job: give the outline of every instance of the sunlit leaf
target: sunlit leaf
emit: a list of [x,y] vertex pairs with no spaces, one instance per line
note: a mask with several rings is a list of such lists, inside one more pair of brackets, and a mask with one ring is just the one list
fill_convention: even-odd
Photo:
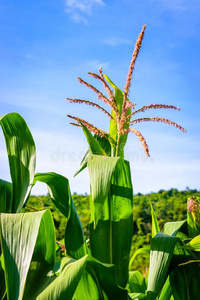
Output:
[[[52,216],[49,210],[23,214],[1,214],[1,246],[4,258],[5,278],[7,294],[7,299],[9,300],[34,299],[38,292],[44,287],[47,280],[47,273],[50,271],[54,264],[55,256],[55,236]],[[30,269],[31,263],[32,263],[38,266],[43,265],[38,275],[38,269],[36,268]],[[29,283],[25,286],[27,278]],[[33,292],[32,287],[35,287]],[[25,298],[22,297],[26,294]]]
[[176,234],[177,234],[180,229],[181,231],[184,226],[186,227],[187,221],[183,220],[185,221],[169,222],[165,223],[163,230],[163,233],[174,236],[176,236]]
[[130,260],[129,267],[130,268],[131,267],[133,262],[137,256],[137,255],[145,253],[150,254],[150,247],[142,247],[144,248],[140,248],[135,251]]
[[149,270],[148,285],[147,290],[148,300],[151,300],[156,299],[167,278],[168,274],[168,268],[171,261],[176,244],[179,240],[179,238],[173,236],[169,236],[165,234],[159,233],[151,240],[150,263]]
[[[128,277],[128,272],[129,256],[133,230],[133,215],[132,207],[133,195],[129,163],[120,158],[113,158],[98,156],[93,156],[93,158],[97,164],[97,167],[91,163],[92,173],[90,169],[89,169],[91,178],[91,192],[92,198],[91,205],[95,215],[97,209],[101,211],[97,211],[98,222],[95,228],[94,225],[94,218],[89,226],[90,232],[90,243],[93,256],[104,263],[112,263],[116,265],[117,271],[117,276],[118,284],[123,287],[126,285]],[[105,173],[107,177],[105,181]],[[88,169],[90,167],[88,163]]]
[[71,195],[68,179],[61,175],[53,172],[47,173],[39,173],[35,174],[34,181],[34,185],[38,181],[46,183],[48,188],[51,199],[54,204],[59,210],[67,219],[67,224],[65,234],[65,244],[68,255],[69,255],[76,259],[80,258],[86,255],[87,252],[85,243],[83,229],[78,215]]
[[133,293],[141,293],[145,294],[147,286],[146,285],[145,279],[141,272],[137,271],[132,271],[130,272],[129,273],[129,282],[128,280],[130,291]]
[[151,208],[152,224],[152,239],[160,230],[157,218],[156,217],[152,204],[150,203]]
[[81,124],[81,125],[83,129],[83,131],[87,139],[88,143],[90,149],[93,154],[102,155],[108,156],[107,155],[107,154],[104,149],[103,149],[99,143],[94,137],[85,125],[84,127],[84,124]]
[[[9,205],[1,204],[0,209],[2,205],[5,213],[5,208],[10,210],[6,211],[7,212],[20,212],[30,192],[30,191],[35,169],[35,146],[33,138],[25,121],[19,114],[15,113],[10,113],[0,117],[0,124],[2,128],[6,144],[7,151],[12,182],[12,200],[4,199],[4,202],[8,200]],[[11,196],[11,188],[7,186],[4,186],[4,196],[9,193],[9,196]],[[2,196],[1,197],[1,201],[3,201]]]
[[170,300],[170,299],[172,295],[171,287],[169,279],[169,277],[168,277],[163,287],[158,299],[161,300]]
[[200,235],[199,235],[195,237],[194,237],[191,241],[182,247],[185,249],[196,251],[200,251]]
[[72,299],[78,284],[84,271],[87,258],[87,255],[86,255],[78,260],[74,260],[70,258],[66,258],[68,257],[62,259],[61,269],[61,273],[37,298],[37,300],[54,300],[52,299],[61,300],[68,300]]

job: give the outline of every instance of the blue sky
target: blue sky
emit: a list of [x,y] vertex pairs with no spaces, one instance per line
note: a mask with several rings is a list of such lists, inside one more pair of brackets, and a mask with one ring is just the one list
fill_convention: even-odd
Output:
[[[159,123],[139,123],[136,128],[141,131],[148,143],[151,157],[147,159],[136,136],[130,134],[124,154],[131,164],[134,193],[146,193],[163,189],[177,188],[182,191],[187,187],[199,190],[200,150],[199,116],[200,112],[200,61],[199,57],[200,43],[200,4],[199,0],[126,0],[122,1],[88,0],[52,0],[28,1],[0,0],[0,115],[16,111],[24,117],[33,135],[37,149],[37,172],[54,171],[66,176],[70,182],[72,192],[89,193],[89,182],[87,170],[75,178],[73,176],[87,148],[87,143],[81,129],[71,126],[66,115],[71,114],[84,118],[103,129],[108,130],[109,120],[99,112],[90,107],[66,102],[65,97],[87,99],[93,101],[98,101],[93,93],[77,81],[78,76],[102,89],[100,84],[88,76],[87,72],[97,72],[99,67],[123,90],[136,39],[145,23],[147,26],[142,47],[136,63],[131,86],[130,100],[137,104],[136,109],[148,104],[160,103],[181,106],[181,111],[162,110],[148,111],[145,116],[159,116],[168,118],[187,128],[187,135],[172,126]],[[9,180],[9,169],[2,132],[0,132],[0,178]],[[46,187],[42,184],[34,187],[34,194],[46,193]]]

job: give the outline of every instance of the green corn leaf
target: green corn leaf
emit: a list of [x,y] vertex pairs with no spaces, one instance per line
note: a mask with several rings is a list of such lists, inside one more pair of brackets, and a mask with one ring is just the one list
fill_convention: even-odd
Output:
[[182,247],[183,248],[188,250],[199,251],[200,251],[200,235],[199,235],[195,237],[191,240],[191,241]]
[[121,288],[117,285],[116,278],[116,271],[114,265],[110,265],[104,264],[96,260],[90,255],[86,255],[78,260],[73,260],[72,258],[68,257],[62,259],[60,270],[61,270],[60,275],[38,296],[37,300],[46,300],[50,299],[63,300],[67,299],[86,300],[107,300],[111,299],[120,300],[127,300],[127,291]]
[[94,214],[92,217],[91,221],[94,221],[95,228],[98,222],[98,221],[101,217],[101,211],[110,188],[111,184],[112,177],[116,167],[117,162],[119,161],[119,157],[113,158],[104,156],[96,155],[91,155],[88,161],[88,167],[90,179],[91,190],[91,194],[92,200],[94,204]]
[[144,253],[150,254],[150,247],[142,247],[144,248],[140,248],[136,250],[130,260],[129,265],[129,269],[131,267],[133,262],[137,256],[138,255]]
[[45,285],[48,280],[47,273],[53,268],[55,257],[55,237],[53,221],[49,210],[23,214],[1,214],[1,246],[4,260],[5,278],[7,294],[7,300],[35,299],[37,294]]
[[145,279],[141,272],[137,271],[132,271],[130,272],[129,273],[129,286],[131,293],[141,293],[145,294],[147,286],[146,285]]
[[152,204],[150,203],[151,208],[152,224],[152,239],[160,230],[157,218],[156,217]]
[[37,297],[37,300],[51,300],[55,299],[58,300],[70,300],[72,299],[78,284],[81,278],[86,265],[87,255],[85,255],[77,261],[67,257],[62,259],[61,268],[61,272],[59,276]]
[[137,300],[145,300],[146,299],[146,295],[142,293],[129,293],[129,295],[130,299]]
[[76,176],[87,167],[87,163],[90,155],[91,155],[92,152],[91,152],[90,148],[89,148],[84,156],[82,160],[79,168],[74,175],[74,177]]
[[80,258],[86,255],[87,252],[85,243],[83,229],[78,215],[71,195],[68,179],[61,175],[56,173],[51,172],[49,173],[39,173],[35,174],[33,185],[38,181],[43,182],[47,184],[48,189],[51,199],[54,204],[59,210],[67,219],[67,225],[65,233],[65,244],[68,255],[69,255],[76,259]]
[[91,300],[89,299],[97,300],[101,299],[105,300],[105,296],[102,289],[101,289],[99,281],[95,274],[93,270],[90,266],[87,266],[88,271],[84,270],[84,271],[77,287],[75,293],[75,299],[80,300]]
[[90,242],[92,254],[95,258],[104,263],[108,263],[115,264],[117,269],[117,277],[118,283],[121,287],[125,287],[128,279],[128,272],[129,256],[133,231],[133,214],[132,209],[133,193],[131,180],[130,167],[128,162],[120,158],[93,156],[92,158],[95,162],[95,164],[88,164],[91,180],[91,192],[92,198],[91,205],[93,214],[96,218],[95,227],[93,218],[89,226],[90,232]]
[[[19,114],[15,113],[11,113],[0,117],[0,124],[2,128],[6,144],[12,182],[12,200],[8,201],[9,205],[8,206],[9,212],[20,212],[30,192],[30,191],[35,169],[36,153],[35,146],[33,138],[25,121]],[[4,195],[8,192],[10,197],[11,192],[7,185],[6,189],[6,193],[4,191]],[[5,198],[4,202],[8,200]]]
[[169,265],[171,261],[176,244],[179,240],[179,237],[169,236],[165,234],[159,233],[153,238],[152,237],[151,244],[150,261],[149,272],[147,292],[148,297],[147,298],[148,300],[152,300],[156,299],[163,286],[168,275],[169,270],[168,272]]
[[[96,281],[102,291],[103,292],[99,295],[106,294],[107,298],[105,297],[101,299],[109,300],[111,299],[120,300],[127,300],[127,291],[119,286],[118,286],[116,273],[116,269],[114,265],[101,263],[101,262],[95,259],[90,255],[89,257],[88,255],[87,266],[85,267],[90,267],[89,271],[91,275],[95,274]],[[93,270],[93,272],[91,272],[91,267]],[[95,299],[98,300],[102,298],[100,298]],[[89,299],[93,300],[93,298]]]
[[81,123],[81,125],[83,129],[83,131],[87,139],[89,146],[90,149],[93,154],[102,155],[107,156],[107,154],[104,149],[103,149],[99,143],[94,137],[84,124]]
[[188,300],[199,299],[200,291],[200,283],[199,285],[200,279],[199,263],[198,261],[187,264],[185,264],[177,266],[170,274],[170,281],[172,292],[173,295],[175,300]]
[[184,229],[185,226],[186,228],[187,221],[183,220],[185,221],[169,222],[165,223],[163,230],[163,234],[164,233],[171,236],[176,236],[176,235],[179,231],[180,230]]
[[6,293],[5,279],[4,272],[3,259],[3,255],[1,255],[0,260],[0,299],[4,299],[4,297]]
[[12,183],[2,180],[0,180],[0,212],[4,213],[13,211],[12,210],[12,201],[13,197],[12,196],[13,188]]
[[159,296],[158,300],[170,300],[170,299],[172,295],[171,287],[169,279],[169,275],[165,283]]
[[[104,150],[107,154],[109,156],[111,156],[111,145],[109,141],[104,137],[100,137],[97,135],[92,136],[97,140],[100,145]],[[84,156],[82,160],[79,168],[76,172],[74,176],[75,177],[77,175],[83,170],[87,167],[87,164],[89,157],[92,153],[90,149],[91,148],[89,148]]]

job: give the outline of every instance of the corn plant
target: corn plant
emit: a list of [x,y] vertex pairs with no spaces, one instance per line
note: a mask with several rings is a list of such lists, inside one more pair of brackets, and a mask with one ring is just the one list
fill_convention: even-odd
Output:
[[[17,300],[35,299],[40,300],[56,299],[61,300],[67,299],[82,300],[125,300],[129,299],[166,300],[173,294],[175,300],[183,299],[197,299],[188,297],[188,288],[184,298],[174,283],[177,275],[180,283],[191,282],[191,276],[183,277],[178,265],[183,263],[184,273],[189,268],[190,256],[197,262],[198,240],[194,238],[200,234],[198,225],[195,219],[188,214],[188,221],[171,224],[166,224],[163,234],[159,232],[159,227],[152,207],[152,235],[149,273],[145,279],[140,272],[136,271],[129,273],[130,253],[133,225],[133,192],[129,162],[124,159],[124,149],[129,132],[133,132],[140,140],[147,156],[149,156],[149,151],[146,140],[141,133],[131,126],[137,123],[148,121],[161,122],[172,125],[184,132],[185,128],[167,119],[155,117],[134,119],[136,113],[142,113],[149,109],[157,109],[161,108],[180,110],[176,106],[160,104],[151,104],[134,111],[135,105],[129,99],[130,86],[134,67],[142,42],[145,30],[145,25],[137,39],[123,93],[100,69],[98,74],[88,73],[93,77],[101,81],[108,94],[108,98],[93,86],[79,78],[79,81],[94,91],[100,100],[109,105],[111,109],[110,113],[98,104],[86,100],[76,99],[66,99],[71,102],[91,105],[99,109],[108,115],[110,119],[110,125],[109,132],[105,132],[87,121],[77,117],[69,116],[76,122],[72,124],[82,127],[88,142],[89,148],[81,163],[78,173],[87,167],[89,171],[91,191],[90,207],[91,211],[91,220],[89,226],[89,242],[85,240],[82,226],[70,193],[69,182],[65,177],[55,173],[35,173],[36,152],[33,138],[23,118],[17,113],[8,114],[0,118],[0,123],[5,139],[12,183],[0,179],[1,245],[0,272],[0,299]],[[63,257],[56,254],[56,242],[53,221],[50,211],[46,210],[23,214],[22,209],[29,197],[32,188],[38,181],[46,183],[52,201],[57,208],[66,218],[66,227],[63,248],[66,252]],[[141,248],[134,256],[143,251],[150,252]],[[197,272],[197,264],[195,264],[192,271]],[[187,242],[183,241],[186,236]]]
[[[87,121],[80,118],[69,115],[67,116],[77,122],[72,124],[82,127],[89,145],[89,149],[84,158],[81,165],[80,171],[87,166],[89,171],[91,191],[91,206],[90,243],[92,255],[97,259],[105,263],[114,264],[116,268],[118,284],[122,287],[126,286],[128,278],[129,257],[131,244],[133,223],[132,212],[133,214],[132,199],[133,193],[132,188],[130,167],[128,162],[124,158],[124,149],[128,135],[132,131],[139,139],[147,156],[150,156],[148,146],[146,140],[138,130],[132,127],[135,124],[148,121],[161,122],[172,125],[184,132],[187,131],[176,123],[164,118],[155,117],[141,118],[135,118],[136,114],[145,112],[150,109],[169,109],[180,110],[180,108],[172,105],[156,104],[146,105],[139,109],[135,110],[135,104],[128,99],[129,95],[132,76],[135,65],[142,43],[146,26],[144,26],[136,42],[123,93],[103,72],[100,67],[99,74],[91,73],[88,74],[102,83],[108,95],[106,96],[93,86],[82,79],[78,78],[79,82],[91,89],[97,94],[99,100],[111,107],[111,113],[98,104],[87,100],[66,98],[69,102],[74,103],[85,104],[93,106],[105,113],[110,119],[110,125],[109,132],[103,131]],[[92,131],[96,136],[91,135]]]

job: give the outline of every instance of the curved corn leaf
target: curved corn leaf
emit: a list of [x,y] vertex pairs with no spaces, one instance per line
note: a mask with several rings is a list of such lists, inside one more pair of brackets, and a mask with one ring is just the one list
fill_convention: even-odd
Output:
[[72,299],[78,284],[80,280],[84,270],[87,258],[87,254],[85,256],[76,261],[72,259],[67,257],[62,259],[61,268],[61,272],[59,276],[37,297],[37,300],[50,300],[54,299],[59,300],[68,300]]
[[77,175],[87,167],[87,163],[90,155],[91,155],[92,152],[91,152],[90,148],[89,148],[84,156],[82,160],[79,168],[74,175],[74,177]]
[[[99,136],[95,134],[93,137],[97,140],[100,145],[104,150],[107,154],[109,156],[111,156],[111,145],[109,141],[104,137],[99,137]],[[89,157],[92,153],[90,148],[89,148],[84,156],[82,160],[79,168],[76,172],[74,176],[75,177],[77,175],[83,170],[87,167],[87,164]]]
[[[12,200],[9,206],[9,212],[20,212],[30,192],[30,191],[35,169],[36,153],[35,146],[33,138],[25,121],[19,114],[15,113],[11,113],[0,117],[0,124],[2,128],[6,144],[7,151],[10,169],[10,173],[12,181],[13,190],[12,195]],[[3,200],[6,201],[6,199]]]
[[[86,300],[91,300],[89,299],[97,300],[101,299],[105,300],[105,295],[103,295],[103,292],[100,286],[100,284],[97,277],[93,270],[90,266],[87,266],[87,269],[89,269],[89,272],[85,270],[84,271],[75,292],[75,299]],[[91,272],[92,274],[92,275],[90,274]]]
[[146,295],[142,293],[129,293],[129,295],[130,299],[137,300],[145,300],[146,299]]
[[[103,294],[105,293],[107,297],[107,299],[105,296],[105,300],[113,299],[118,300],[127,300],[127,291],[119,286],[118,285],[116,273],[116,269],[114,265],[101,263],[101,262],[97,260],[90,255],[89,255],[87,260],[86,269],[89,265],[93,270],[95,272],[90,275],[95,274],[97,281],[99,284],[99,286],[102,290]],[[100,299],[102,298],[97,298]]]
[[83,131],[87,139],[89,146],[90,149],[93,154],[102,155],[103,155],[107,156],[107,154],[104,149],[103,149],[99,143],[94,137],[85,125],[81,123],[81,125],[83,129]]
[[175,270],[170,273],[170,281],[172,292],[173,295],[175,300],[188,300],[199,299],[200,291],[200,271],[199,262],[197,261],[198,262],[188,263],[190,264],[181,265],[175,268]]
[[145,294],[147,288],[146,284],[145,279],[141,272],[137,271],[132,271],[130,272],[129,273],[129,286],[131,293],[140,293]]
[[61,175],[53,172],[47,173],[39,173],[35,174],[33,185],[38,181],[43,182],[47,184],[48,189],[51,199],[54,204],[67,219],[67,224],[65,234],[65,244],[68,255],[69,255],[76,259],[80,258],[87,254],[86,247],[84,239],[84,235],[82,226],[74,204],[70,191],[68,179]]
[[[6,214],[2,213],[0,218],[1,224],[1,245],[4,261],[5,280],[8,300],[35,299],[35,297],[46,284],[48,280],[47,273],[53,268],[55,257],[55,237],[53,221],[49,210],[23,214]],[[26,281],[28,277],[28,284],[26,287]],[[33,267],[37,265],[37,269]],[[31,289],[35,287],[34,291]]]
[[12,210],[12,202],[13,198],[12,196],[13,188],[12,183],[2,180],[0,180],[0,212],[4,213],[13,211]]
[[120,300],[127,300],[127,291],[119,287],[116,282],[116,273],[115,266],[111,265],[104,264],[96,260],[90,255],[86,255],[78,260],[74,260],[69,257],[63,258],[61,264],[61,270],[60,274],[37,298],[37,300],[46,300],[50,299],[63,300],[67,299],[86,300],[107,300],[111,299]]
[[152,224],[152,239],[160,230],[157,218],[156,217],[152,204],[150,203],[151,208]]
[[200,235],[199,235],[195,237],[190,241],[190,242],[183,246],[181,247],[188,250],[199,251],[200,251]]
[[165,223],[163,230],[163,233],[173,236],[177,236],[176,235],[179,231],[180,230],[184,229],[185,226],[186,228],[187,221],[183,220],[185,221],[169,222]]
[[165,283],[159,296],[159,300],[170,300],[170,299],[172,295],[171,287],[169,279],[169,275]]
[[88,164],[91,180],[91,193],[92,197],[91,206],[91,211],[96,218],[95,227],[93,218],[89,226],[90,232],[90,242],[92,254],[95,258],[104,263],[108,263],[115,264],[117,269],[117,282],[121,287],[125,287],[128,279],[128,272],[129,256],[131,244],[133,227],[132,203],[133,199],[133,195],[130,170],[129,163],[120,158],[105,157],[93,155],[90,160],[96,163]]
[[142,253],[145,253],[150,254],[150,247],[143,247],[145,248],[140,248],[136,250],[130,260],[129,264],[129,268],[130,268],[133,262],[137,256],[138,255]]
[[116,165],[120,158],[118,157],[113,157],[113,158],[105,156],[95,155],[90,155],[88,162],[88,168],[90,180],[91,190],[91,194],[92,200],[94,204],[94,212],[93,210],[94,215],[92,216],[91,221],[94,221],[94,226],[95,228],[98,222],[101,217],[101,211],[110,188],[111,184],[112,177],[116,167]]
[[149,300],[155,300],[161,290],[167,278],[169,265],[171,261],[175,247],[180,238],[172,236],[165,235],[167,234],[158,233],[151,241],[150,263],[149,270],[148,282],[147,293],[147,299]]
[[1,255],[0,260],[0,299],[4,299],[4,297],[6,293],[5,278],[4,274],[3,259],[3,255]]

